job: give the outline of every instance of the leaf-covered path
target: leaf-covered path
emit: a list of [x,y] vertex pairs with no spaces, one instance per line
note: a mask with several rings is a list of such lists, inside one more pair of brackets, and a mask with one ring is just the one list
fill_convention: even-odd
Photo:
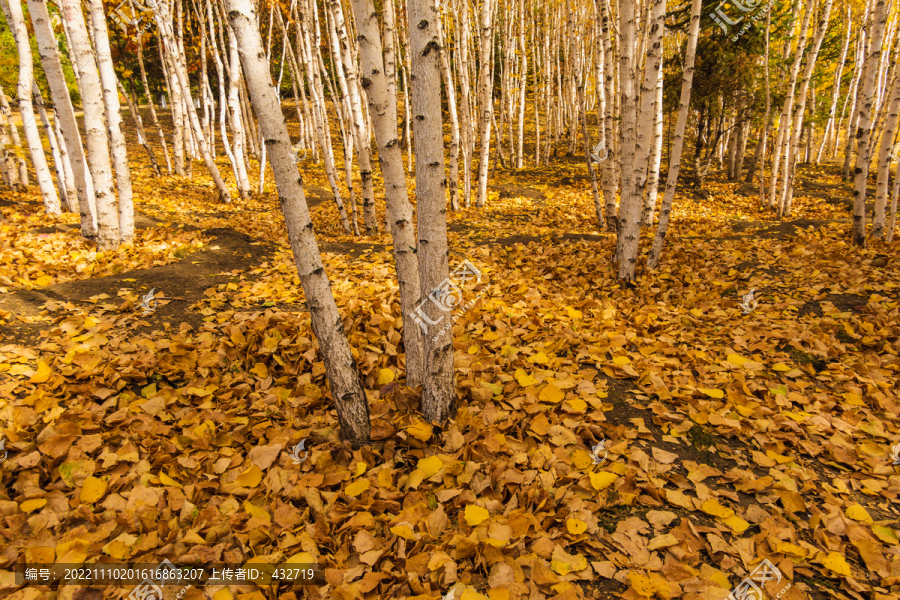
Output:
[[[829,191],[795,198],[793,223],[779,223],[728,185],[711,178],[711,199],[679,199],[661,271],[641,274],[634,287],[622,287],[610,262],[614,239],[595,230],[588,184],[565,167],[499,175],[486,210],[450,213],[451,268],[468,258],[483,274],[453,326],[459,413],[443,429],[419,418],[416,391],[403,387],[399,300],[387,234],[358,239],[343,234],[332,202],[317,202],[312,210],[329,277],[369,397],[374,443],[361,447],[342,441],[274,192],[226,205],[208,200],[212,184],[136,177],[136,206],[149,218],[135,245],[105,256],[81,241],[76,230],[33,232],[37,228],[76,222],[75,215],[49,218],[33,203],[4,200],[0,241],[0,414],[8,457],[2,464],[0,595],[12,598],[121,598],[134,586],[44,588],[13,583],[13,563],[23,554],[35,562],[224,563],[317,563],[323,579],[316,585],[212,585],[191,587],[184,598],[406,598],[438,599],[454,587],[458,598],[722,598],[766,557],[785,578],[768,581],[767,596],[785,598],[896,598],[900,585],[898,502],[900,477],[888,454],[900,437],[897,243],[865,250],[850,247],[846,207],[832,167],[804,175]],[[325,185],[314,164],[303,164],[306,184]],[[159,302],[149,314],[137,307],[151,287]],[[309,458],[298,465],[288,452],[304,439]],[[758,305],[748,314],[738,305],[752,288]],[[604,439],[607,458],[596,465],[590,451]]]

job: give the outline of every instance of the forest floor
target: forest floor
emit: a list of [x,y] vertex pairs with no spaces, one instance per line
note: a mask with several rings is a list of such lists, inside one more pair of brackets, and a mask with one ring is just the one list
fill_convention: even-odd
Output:
[[[455,588],[457,599],[685,598],[719,600],[767,558],[781,573],[763,586],[770,598],[897,598],[900,591],[900,475],[888,454],[900,437],[900,278],[897,243],[861,249],[849,245],[851,188],[840,183],[835,165],[802,168],[792,218],[781,222],[713,175],[708,200],[679,193],[660,271],[639,274],[635,287],[621,286],[610,263],[615,237],[596,230],[589,184],[576,160],[559,160],[549,167],[497,172],[486,208],[448,213],[451,269],[467,258],[483,276],[465,300],[479,298],[453,324],[459,414],[441,429],[424,423],[417,411],[417,392],[403,386],[401,317],[388,233],[359,238],[344,234],[318,164],[300,164],[325,265],[369,399],[374,442],[359,448],[342,442],[270,174],[264,195],[220,204],[198,161],[192,179],[153,176],[139,147],[132,145],[138,236],[135,245],[103,254],[80,238],[76,215],[46,216],[33,191],[0,196],[0,406],[7,457],[2,463],[0,595],[17,600],[121,598],[134,586],[48,586],[15,583],[14,565],[106,561],[151,564],[319,565],[314,584],[213,583],[188,589],[183,599],[439,598]],[[759,304],[748,315],[737,305],[752,288]],[[303,439],[308,453],[299,465],[289,452]],[[604,439],[606,459],[595,465],[590,451]],[[139,303],[152,288],[158,303],[143,311]],[[380,224],[384,221],[381,181],[376,182]]]

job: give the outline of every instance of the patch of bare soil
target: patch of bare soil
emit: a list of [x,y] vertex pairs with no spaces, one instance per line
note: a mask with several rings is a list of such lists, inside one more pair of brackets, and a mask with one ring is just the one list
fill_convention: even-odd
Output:
[[[146,269],[125,272],[114,276],[74,281],[32,290],[14,290],[0,297],[0,308],[22,316],[35,316],[41,313],[43,305],[49,301],[70,302],[86,306],[98,304],[90,298],[104,294],[108,295],[112,303],[116,301],[120,289],[133,290],[141,296],[153,289],[158,300],[157,309],[141,316],[149,328],[171,321],[187,323],[194,328],[199,328],[203,321],[202,315],[188,311],[188,307],[205,296],[206,290],[228,280],[232,271],[241,271],[267,260],[274,251],[274,247],[228,228],[206,230],[206,234],[214,238],[210,246],[203,250],[189,255],[180,262]],[[24,343],[35,336],[40,327],[37,323],[10,323],[0,327],[0,342],[11,338],[19,343]]]
[[[739,234],[714,238],[721,240],[731,240],[749,237],[784,240],[795,235],[798,228],[821,227],[831,222],[830,220],[809,219],[805,218],[791,221],[786,221],[773,224],[769,222],[751,221],[742,221],[732,225],[732,230]],[[740,234],[757,227],[763,227],[763,229],[752,231],[743,235]]]
[[813,315],[817,317],[823,316],[822,303],[826,302],[830,302],[841,312],[864,312],[868,301],[867,297],[856,294],[829,294],[821,300],[812,300],[808,301],[801,306],[798,311],[799,316]]

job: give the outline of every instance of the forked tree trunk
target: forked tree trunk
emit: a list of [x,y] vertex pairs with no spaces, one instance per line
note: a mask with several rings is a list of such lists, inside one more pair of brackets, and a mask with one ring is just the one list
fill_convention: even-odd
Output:
[[78,66],[84,121],[88,165],[91,173],[96,201],[98,232],[97,241],[99,249],[104,250],[118,247],[120,240],[117,202],[113,182],[101,82],[81,10],[81,3],[77,0],[62,0],[63,18],[65,19],[71,45],[70,50]]
[[298,272],[310,311],[313,331],[318,339],[341,428],[344,438],[360,442],[369,441],[371,428],[366,397],[360,381],[359,372],[344,332],[344,328],[319,251],[287,129],[265,56],[255,13],[250,0],[228,0],[228,17],[237,39],[242,64],[253,104],[272,167]]
[[392,235],[403,320],[403,337],[406,356],[406,371],[407,387],[422,386],[424,369],[423,338],[414,316],[420,293],[419,269],[413,218],[413,210],[408,196],[403,159],[397,134],[397,96],[389,93],[387,71],[375,7],[372,0],[350,0],[358,31],[361,84],[366,93],[384,179],[389,231]]
[[874,7],[872,14],[872,26],[870,50],[866,59],[860,83],[859,104],[859,120],[856,134],[857,144],[852,234],[852,244],[862,247],[866,247],[865,199],[869,168],[869,135],[872,125],[873,98],[879,62],[881,57],[886,17],[886,0],[870,0]]
[[95,49],[106,113],[106,121],[110,142],[118,193],[119,225],[120,240],[124,243],[132,243],[134,239],[134,219],[132,186],[125,139],[122,129],[122,119],[115,74],[110,49],[105,15],[102,0],[88,0],[89,10],[94,36]]
[[[418,245],[421,303],[430,322],[448,320],[452,317],[446,310],[446,296],[440,296],[449,274],[446,210],[446,181],[444,162],[440,86],[440,45],[438,35],[439,14],[433,0],[409,0],[407,9],[411,62],[411,85],[414,131]],[[430,331],[424,336],[425,370],[421,410],[426,419],[433,422],[442,422],[454,414],[456,406],[456,395],[454,381],[454,352],[451,327],[440,327],[437,332]]]
[[18,94],[19,110],[27,143],[46,212],[55,216],[61,214],[60,202],[44,152],[32,102],[32,90],[34,79],[33,62],[29,37],[20,0],[2,0],[9,25],[13,32],[18,52]]
[[[97,235],[96,210],[92,179],[85,157],[83,145],[74,110],[63,73],[59,56],[57,42],[52,30],[47,7],[43,0],[29,0],[28,4],[40,58],[46,76],[54,106],[56,120],[62,131],[64,144],[69,157],[74,178],[80,215],[81,232],[84,237],[91,239]],[[70,200],[70,205],[75,200],[73,196]]]
[[680,169],[685,129],[688,118],[697,43],[699,35],[702,0],[692,0],[691,19],[684,64],[685,64],[681,91],[679,110],[675,129],[673,146],[670,158],[665,193],[661,207],[658,225],[651,249],[647,261],[647,269],[654,269],[658,267],[667,232],[673,200]]

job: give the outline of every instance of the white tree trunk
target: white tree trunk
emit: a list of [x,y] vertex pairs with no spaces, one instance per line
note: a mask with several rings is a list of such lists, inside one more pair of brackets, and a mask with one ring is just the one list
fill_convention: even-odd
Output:
[[423,341],[420,329],[414,317],[417,304],[420,298],[420,288],[417,246],[413,220],[413,210],[408,196],[403,159],[397,134],[397,96],[389,93],[386,58],[379,32],[377,14],[372,0],[350,0],[357,26],[360,54],[361,85],[365,90],[378,148],[378,154],[384,179],[389,227],[392,237],[403,319],[403,336],[406,360],[407,387],[422,386],[424,369]]
[[817,27],[817,31],[811,48],[806,59],[807,64],[801,84],[798,96],[798,103],[794,115],[794,130],[791,138],[785,165],[785,175],[779,207],[780,216],[789,216],[791,212],[791,205],[793,194],[793,185],[798,157],[800,140],[804,121],[807,95],[811,79],[821,45],[828,27],[833,0],[825,0],[824,13]]
[[18,94],[19,110],[27,143],[46,212],[55,216],[61,214],[60,202],[44,152],[32,104],[32,88],[34,80],[33,62],[29,37],[20,0],[3,0],[8,23],[14,35],[18,53]]
[[480,24],[480,45],[479,68],[478,103],[480,113],[481,131],[480,156],[478,174],[478,192],[476,204],[480,209],[486,205],[487,191],[491,128],[493,112],[493,105],[492,90],[493,86],[491,54],[493,41],[492,6],[492,0],[483,0]]
[[190,85],[182,54],[179,50],[172,25],[171,13],[167,0],[160,0],[154,12],[157,25],[157,31],[161,42],[166,48],[172,63],[175,79],[172,83],[173,87],[180,86],[185,101],[185,107],[191,126],[191,132],[196,138],[200,153],[218,191],[220,200],[230,202],[230,193],[219,172],[203,135],[203,130],[196,110],[190,99]]
[[[900,111],[900,76],[893,80],[888,101],[889,105],[879,152],[875,203],[874,207],[873,226],[870,237],[881,240],[884,236],[885,222],[885,211],[889,192],[888,188],[890,176],[890,169],[892,161],[892,150],[897,131],[898,119],[898,111]],[[900,167],[898,167],[895,177],[900,180]]]
[[[645,197],[649,181],[649,175],[657,112],[657,89],[663,66],[663,51],[662,42],[663,38],[666,4],[666,0],[653,0],[651,10],[647,15],[648,21],[646,31],[648,50],[640,96],[640,107],[637,111],[637,136],[635,174],[635,193],[637,201],[641,203],[641,222],[648,225],[652,223],[652,211]],[[639,72],[639,62],[636,62],[635,71]]]
[[52,30],[48,11],[44,0],[29,0],[28,4],[40,58],[49,86],[57,123],[62,131],[64,146],[69,157],[74,178],[77,194],[70,195],[70,206],[77,198],[81,219],[81,231],[83,236],[90,239],[97,236],[97,224],[95,200],[91,175],[86,160],[81,136],[59,58],[57,42]]
[[[648,226],[652,225],[658,198],[663,140],[663,71],[661,67],[657,74],[656,87],[656,97],[654,105],[654,120],[653,139],[650,153],[647,197],[645,203],[645,213],[641,220]],[[741,172],[738,167],[738,177]]]
[[447,99],[450,122],[451,141],[450,146],[450,162],[449,166],[450,176],[450,202],[451,210],[459,210],[458,184],[459,180],[459,167],[458,163],[460,138],[460,127],[458,118],[456,98],[456,89],[450,66],[442,25],[439,19],[438,24],[439,41],[441,45],[441,70]]
[[292,152],[290,139],[266,61],[255,13],[250,0],[228,0],[228,17],[237,39],[242,63],[254,107],[270,158],[295,261],[310,313],[313,330],[317,338],[344,438],[360,442],[368,442],[371,428],[365,393],[361,385],[357,366],[344,333],[344,328],[319,251],[306,203],[302,184]]
[[88,33],[78,0],[62,0],[63,17],[65,20],[71,44],[70,51],[77,64],[80,75],[80,91],[83,109],[88,165],[90,169],[96,200],[98,230],[97,243],[101,250],[116,248],[120,244],[118,209],[113,182],[106,124],[106,118],[100,78],[88,37]]
[[118,193],[119,223],[120,240],[124,243],[134,243],[134,219],[132,186],[125,139],[121,126],[122,119],[115,74],[110,49],[105,15],[102,0],[88,0],[94,35],[95,49],[106,113],[106,121],[110,142]]
[[27,188],[29,181],[27,167],[23,155],[20,137],[16,126],[12,119],[11,111],[4,91],[0,88],[0,112],[2,112],[5,125],[15,150],[16,157],[18,168],[16,174],[16,182],[13,187],[19,188],[23,191]]
[[681,91],[679,109],[674,135],[674,140],[670,158],[665,193],[661,207],[658,225],[652,246],[647,261],[647,269],[654,269],[658,267],[667,232],[673,200],[680,169],[685,130],[688,118],[697,43],[699,35],[702,0],[692,0],[691,19],[684,64],[685,64]]
[[866,247],[865,216],[866,191],[869,168],[869,135],[872,125],[871,118],[878,66],[881,57],[886,17],[886,0],[870,0],[870,5],[874,5],[872,12],[872,26],[870,50],[866,58],[863,75],[860,80],[859,107],[859,118],[856,137],[858,143],[855,176],[852,235],[852,241],[854,245]]
[[[441,79],[439,59],[438,14],[434,0],[408,0],[408,26],[411,61],[411,85],[415,147],[418,248],[421,299],[430,322],[452,318],[439,303],[446,297],[437,295],[448,280],[449,271],[446,214],[446,181],[444,162],[440,86]],[[430,331],[424,336],[425,371],[421,409],[426,419],[433,422],[442,422],[454,414],[456,401],[453,366],[454,362],[454,348],[452,342],[452,328],[442,327],[436,332]]]
[[230,60],[228,94],[227,104],[232,129],[233,141],[232,153],[234,157],[236,178],[240,195],[243,200],[250,197],[251,186],[248,175],[244,144],[245,135],[240,98],[241,74],[241,65],[236,38],[230,27],[228,29]]
[[835,120],[837,104],[840,96],[841,80],[850,42],[852,30],[852,7],[848,5],[845,22],[846,34],[844,43],[839,61],[835,71],[831,102],[828,119],[823,134],[822,140],[816,155],[815,164],[819,165],[825,149],[833,133],[836,138],[839,133],[835,127]]
[[33,106],[36,107],[50,147],[56,174],[56,186],[63,210],[70,211],[72,210],[69,204],[69,188],[72,192],[72,202],[74,207],[76,195],[74,188],[74,180],[66,180],[66,168],[63,162],[63,157],[60,151],[55,132],[46,112],[41,92],[35,79],[32,79],[32,90]]
[[641,183],[637,140],[638,94],[635,88],[635,74],[637,59],[637,42],[635,34],[635,24],[634,5],[627,0],[623,0],[619,7],[619,15],[621,42],[620,53],[621,111],[622,117],[621,128],[621,201],[615,259],[618,263],[618,278],[628,281],[634,280],[639,245],[640,221],[642,207],[642,191],[644,187]]
[[154,103],[147,80],[146,70],[143,59],[143,53],[141,40],[141,36],[137,36],[137,56],[142,79],[143,89],[148,102],[152,121],[159,134],[167,169],[167,174],[171,176],[172,172],[172,166],[163,130],[159,123]]

